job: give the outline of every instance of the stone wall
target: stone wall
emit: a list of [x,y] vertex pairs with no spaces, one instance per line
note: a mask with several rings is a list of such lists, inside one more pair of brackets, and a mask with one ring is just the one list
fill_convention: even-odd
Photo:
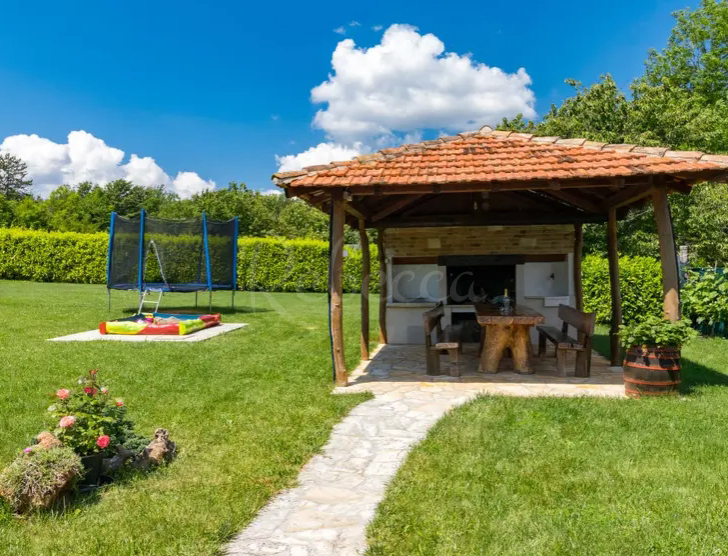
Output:
[[532,226],[443,227],[439,228],[386,228],[384,237],[385,249],[388,255],[398,257],[428,257],[444,255],[473,255],[506,254],[538,255],[567,254],[573,252],[574,240],[574,227],[570,225],[536,225]]

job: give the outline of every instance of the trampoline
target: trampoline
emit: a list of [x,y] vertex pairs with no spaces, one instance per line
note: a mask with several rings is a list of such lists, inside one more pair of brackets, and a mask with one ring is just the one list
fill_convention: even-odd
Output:
[[[212,309],[212,291],[231,290],[231,305],[234,309],[234,294],[237,287],[237,251],[238,221],[237,217],[227,221],[213,221],[207,219],[204,213],[196,220],[174,220],[150,218],[143,209],[138,217],[126,218],[112,212],[111,217],[107,258],[107,293],[109,310],[111,306],[111,290],[138,290],[140,297],[139,314],[146,304],[155,305],[154,312],[158,312],[163,293],[188,293],[209,292],[209,305]],[[156,299],[149,299],[150,295],[156,294]],[[197,294],[194,301],[197,307]]]

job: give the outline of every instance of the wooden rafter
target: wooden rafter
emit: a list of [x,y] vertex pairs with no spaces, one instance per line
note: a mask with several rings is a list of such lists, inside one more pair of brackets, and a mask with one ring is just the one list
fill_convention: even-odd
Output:
[[416,195],[408,195],[400,199],[395,200],[371,216],[371,221],[376,222],[400,210],[421,198],[423,195],[420,194]]
[[573,206],[588,212],[604,212],[599,205],[586,198],[582,195],[573,192],[550,189],[543,192],[546,195],[554,197]]
[[634,186],[627,186],[620,191],[606,198],[602,204],[602,209],[607,210],[624,206],[640,200],[650,195],[651,185],[647,184],[648,185]]

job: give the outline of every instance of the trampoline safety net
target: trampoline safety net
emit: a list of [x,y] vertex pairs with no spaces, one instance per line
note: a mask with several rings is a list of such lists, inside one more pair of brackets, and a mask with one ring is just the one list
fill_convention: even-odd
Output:
[[141,292],[148,288],[158,288],[164,291],[189,292],[211,290],[234,290],[236,285],[237,233],[237,219],[226,221],[209,221],[204,214],[200,219],[186,221],[149,218],[143,210],[139,217],[128,219],[112,212],[107,267],[107,287],[111,289],[136,289]]

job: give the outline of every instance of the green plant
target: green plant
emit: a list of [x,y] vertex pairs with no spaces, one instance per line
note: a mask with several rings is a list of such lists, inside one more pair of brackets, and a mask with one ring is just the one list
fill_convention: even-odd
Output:
[[97,370],[91,370],[88,375],[78,379],[79,388],[74,389],[58,389],[54,395],[54,402],[48,409],[48,419],[54,434],[63,445],[71,448],[78,454],[82,456],[100,452],[109,454],[114,452],[117,445],[123,445],[133,429],[132,423],[126,418],[126,407],[120,398],[111,398],[108,388],[101,386],[97,383]]
[[724,275],[711,271],[707,271],[702,274],[695,272],[689,273],[689,279],[681,294],[683,305],[683,313],[697,324],[711,326],[717,323],[728,321],[728,281]]
[[669,347],[678,348],[697,336],[697,332],[693,329],[690,321],[686,319],[673,322],[651,315],[639,322],[620,326],[619,333],[622,345],[626,348],[640,347],[644,346],[651,347]]
[[[637,256],[622,256],[619,260],[620,292],[622,299],[623,321],[627,324],[640,321],[649,315],[660,316],[662,312],[662,290],[660,262],[654,258]],[[603,324],[609,323],[611,316],[611,305],[609,271],[607,259],[597,255],[590,255],[583,258],[582,273],[584,304],[584,311],[596,312],[597,322]]]
[[[19,280],[103,284],[106,280],[106,258],[109,234],[101,233],[92,234],[65,232],[50,232],[0,228],[0,278]],[[244,290],[278,292],[327,292],[328,260],[328,242],[313,240],[293,240],[241,237],[238,242],[238,288]],[[165,237],[165,275],[171,281],[196,281],[196,265],[189,266],[190,253],[194,253],[194,262],[199,251],[192,236],[182,236],[172,239]],[[361,292],[361,250],[347,247],[347,255],[344,260],[343,286],[346,293]],[[379,282],[377,278],[379,270],[376,246],[371,246],[371,292],[378,292]],[[152,282],[161,280],[155,258],[151,257],[147,270],[147,279]],[[210,248],[213,254],[212,275],[216,275],[214,252],[225,247],[211,237]],[[136,271],[129,267],[129,281],[136,282]],[[135,253],[138,239],[134,237],[127,240],[133,242]],[[116,239],[123,242],[126,238],[120,235]]]
[[81,476],[82,468],[79,456],[71,449],[67,447],[56,447],[50,449],[28,450],[16,457],[0,474],[0,496],[6,499],[14,511],[23,513],[36,508],[47,508],[57,499],[58,495],[72,487],[76,480]]

